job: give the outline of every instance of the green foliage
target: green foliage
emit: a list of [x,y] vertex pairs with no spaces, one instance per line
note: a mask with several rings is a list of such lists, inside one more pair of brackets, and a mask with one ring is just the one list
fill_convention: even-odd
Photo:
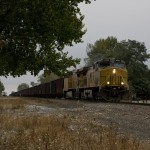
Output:
[[17,91],[21,91],[21,90],[29,88],[29,85],[25,83],[20,83],[22,84],[18,85]]
[[116,46],[117,42],[118,43],[116,38],[114,37],[109,37],[106,39],[100,39],[95,42],[93,46],[93,44],[88,44],[87,46],[87,50],[86,48],[88,58],[85,59],[85,60],[87,64],[87,65],[91,65],[94,62],[103,58],[108,57],[112,57],[113,55],[113,51]]
[[57,75],[53,73],[47,74],[44,73],[42,74],[38,77],[38,82],[43,83],[49,82],[55,80],[59,78],[59,76],[57,76]]
[[5,90],[5,89],[3,84],[0,80],[0,95],[3,93],[1,92]]
[[65,72],[68,67],[74,66],[79,63],[79,59],[73,59],[72,57],[68,57],[66,53],[62,52],[65,46],[71,46],[75,43],[82,42],[82,37],[85,33],[83,22],[84,17],[81,13],[78,4],[82,2],[89,3],[93,0],[69,0],[71,1],[63,0],[45,0],[44,2],[41,0],[0,0],[0,60],[1,58],[0,67],[0,75],[19,75],[25,74],[28,70],[32,74],[37,75],[40,70],[46,70],[60,74]]
[[112,57],[118,59],[124,60],[126,64],[129,75],[129,80],[130,90],[138,94],[140,93],[142,95],[149,95],[150,97],[150,78],[149,73],[150,75],[150,71],[149,69],[145,63],[150,57],[150,54],[147,54],[147,50],[144,43],[139,42],[134,40],[124,40],[120,42],[119,43],[115,37],[109,37],[106,39],[101,39],[95,42],[95,44],[88,44],[87,49],[87,56],[88,56],[87,60],[87,65],[89,65],[93,63],[95,61],[102,58],[108,57]]

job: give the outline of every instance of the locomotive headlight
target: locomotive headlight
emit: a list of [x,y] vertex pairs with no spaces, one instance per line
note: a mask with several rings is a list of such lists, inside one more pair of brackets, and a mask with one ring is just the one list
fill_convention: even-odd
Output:
[[110,83],[108,80],[107,84],[109,85]]
[[121,82],[121,85],[124,85],[124,82]]
[[113,74],[117,73],[116,72],[116,69],[113,69]]

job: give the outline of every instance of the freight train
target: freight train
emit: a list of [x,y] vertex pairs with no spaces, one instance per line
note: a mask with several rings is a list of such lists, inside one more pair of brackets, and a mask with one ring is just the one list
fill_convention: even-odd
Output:
[[13,93],[12,92],[12,96],[40,97],[55,98],[62,98],[85,99],[94,99],[106,101],[119,101],[126,100],[129,94],[128,77],[128,75],[124,61],[112,58],[105,58],[94,63],[92,66],[88,67],[84,67],[76,70],[71,73],[73,74],[67,77],[63,78],[62,78],[46,83],[41,84],[36,86]]

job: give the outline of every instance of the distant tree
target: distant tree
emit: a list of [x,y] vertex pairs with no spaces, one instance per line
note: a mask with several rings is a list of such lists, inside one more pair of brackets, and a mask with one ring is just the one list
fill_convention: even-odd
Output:
[[48,73],[45,73],[41,74],[38,78],[38,82],[43,83],[49,82],[57,79],[60,78],[60,77],[53,73],[47,74]]
[[73,57],[69,57],[63,50],[65,46],[71,46],[75,43],[82,42],[82,37],[86,31],[84,27],[83,21],[84,17],[81,13],[79,6],[79,3],[85,2],[86,4],[91,2],[93,0],[43,0],[25,0],[0,0],[0,64],[0,75],[14,75],[12,76],[26,74],[27,71],[31,72],[31,74],[37,75],[40,70],[48,70],[57,74],[62,74],[66,71],[69,66],[74,66],[79,63],[79,59],[73,59]]
[[20,83],[22,84],[18,85],[17,91],[18,91],[29,88],[29,85],[25,83]]
[[12,96],[15,92],[16,91],[12,91],[9,95],[10,96]]
[[0,96],[5,89],[3,84],[0,80]]
[[15,93],[15,91],[12,91],[11,94]]
[[88,44],[87,49],[87,54],[88,58],[86,58],[87,62],[86,61],[87,65],[91,64],[95,61],[102,58],[107,58],[112,57],[118,59],[124,60],[126,64],[129,75],[129,79],[130,89],[131,89],[136,93],[140,93],[144,95],[150,95],[150,77],[149,75],[150,71],[148,67],[145,63],[150,57],[150,54],[147,54],[147,50],[144,43],[139,42],[134,40],[124,40],[120,42],[119,43],[115,37],[109,37],[105,39],[101,39],[97,41],[96,41],[94,45],[92,44]]
[[33,87],[35,86],[35,83],[33,81],[29,84]]
[[33,87],[39,84],[40,83],[36,83],[32,81],[32,82],[29,84]]

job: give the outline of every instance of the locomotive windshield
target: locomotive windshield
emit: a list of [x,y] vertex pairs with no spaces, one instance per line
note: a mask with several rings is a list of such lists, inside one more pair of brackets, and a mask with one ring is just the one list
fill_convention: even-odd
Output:
[[94,69],[100,67],[104,68],[107,67],[113,66],[119,68],[125,68],[125,62],[121,60],[114,59],[112,58],[113,59],[106,58],[104,59],[103,59],[94,63],[93,67]]
[[99,67],[106,67],[111,66],[111,62],[110,59],[103,59],[99,61],[98,61],[93,64],[93,68],[95,69]]
[[99,65],[102,67],[107,67],[111,65],[111,63],[110,59],[102,59],[104,60],[100,61]]
[[123,61],[119,60],[115,60],[114,63],[114,67],[123,68],[125,67],[125,63]]

